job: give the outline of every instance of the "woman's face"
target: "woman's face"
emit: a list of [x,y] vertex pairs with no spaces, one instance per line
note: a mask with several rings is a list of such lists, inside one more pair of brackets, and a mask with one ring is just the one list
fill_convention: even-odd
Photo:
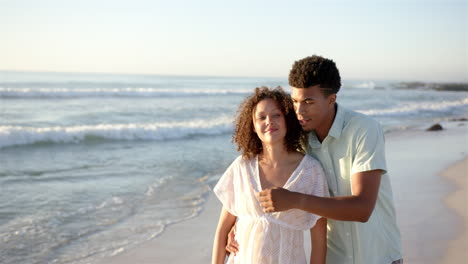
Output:
[[282,144],[287,132],[285,117],[281,110],[278,106],[276,102],[272,99],[267,98],[259,102],[256,106],[253,113],[253,117],[254,131],[258,136],[262,142],[262,143],[267,144],[281,143]]

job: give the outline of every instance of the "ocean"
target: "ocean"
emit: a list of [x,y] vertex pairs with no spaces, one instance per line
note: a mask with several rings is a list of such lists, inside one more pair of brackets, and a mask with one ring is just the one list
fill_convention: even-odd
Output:
[[[151,239],[156,239],[168,225],[183,221],[199,214],[212,187],[223,172],[239,153],[231,142],[234,117],[239,103],[258,86],[283,87],[288,91],[287,78],[202,77],[108,74],[12,72],[3,71],[0,75],[0,263],[8,264],[59,263],[94,263],[102,258],[120,253]],[[396,85],[400,81],[344,80],[342,89],[338,95],[338,102],[346,107],[371,116],[380,121],[386,133],[409,129],[423,129],[437,122],[464,115],[468,110],[468,92],[438,91],[415,87],[408,89],[398,89]]]

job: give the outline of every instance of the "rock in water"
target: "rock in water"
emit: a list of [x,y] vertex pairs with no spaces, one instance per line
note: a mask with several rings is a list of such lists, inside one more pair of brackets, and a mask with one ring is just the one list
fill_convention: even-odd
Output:
[[425,130],[429,131],[438,131],[443,130],[443,127],[439,124],[435,124],[431,126],[431,127]]
[[463,122],[468,121],[468,119],[463,117],[461,118],[453,118],[448,121],[450,121]]

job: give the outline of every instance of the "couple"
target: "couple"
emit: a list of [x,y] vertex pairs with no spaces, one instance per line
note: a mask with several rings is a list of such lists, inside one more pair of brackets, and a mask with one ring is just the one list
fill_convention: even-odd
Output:
[[[257,88],[254,94],[246,99],[239,108],[233,139],[242,155],[233,162],[213,189],[223,205],[214,241],[212,263],[224,263],[227,251],[231,252],[227,263],[306,263],[303,242],[303,231],[310,229],[312,248],[310,263],[355,264],[389,264],[402,263],[400,236],[396,221],[390,182],[386,169],[383,133],[379,124],[371,118],[346,109],[336,103],[336,95],[341,85],[339,71],[333,61],[319,56],[311,56],[295,62],[289,74],[289,83],[292,89],[290,97],[281,89]],[[230,237],[235,229],[235,241]]]

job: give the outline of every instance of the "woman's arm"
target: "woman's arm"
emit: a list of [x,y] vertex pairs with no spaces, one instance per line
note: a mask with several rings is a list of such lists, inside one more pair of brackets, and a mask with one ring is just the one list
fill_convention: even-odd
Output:
[[311,245],[312,245],[310,261],[311,264],[326,264],[327,238],[327,219],[322,217],[317,222],[314,227],[310,229],[311,239]]
[[226,251],[225,246],[226,248],[228,234],[234,224],[236,220],[236,216],[230,214],[227,210],[223,208],[221,212],[216,232],[214,240],[212,255],[212,264],[223,264],[225,260],[226,255]]

